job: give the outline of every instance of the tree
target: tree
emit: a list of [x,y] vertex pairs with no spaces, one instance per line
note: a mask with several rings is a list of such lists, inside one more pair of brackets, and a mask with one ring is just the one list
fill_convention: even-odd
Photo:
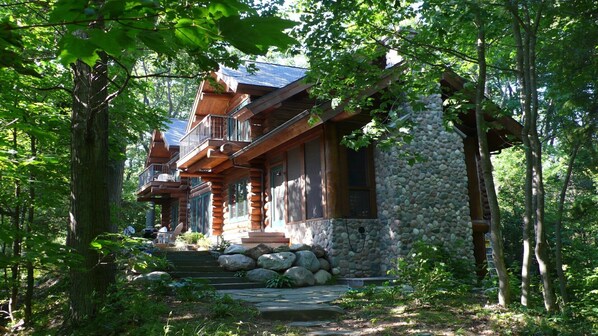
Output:
[[[267,15],[262,15],[244,1],[185,3],[165,1],[132,1],[110,0],[82,1],[60,0],[48,7],[41,3],[11,3],[14,7],[35,5],[43,18],[33,22],[24,18],[20,26],[6,19],[0,33],[1,40],[0,51],[1,55],[14,54],[14,47],[24,46],[27,51],[36,49],[33,40],[27,45],[15,37],[17,31],[39,27],[49,27],[60,31],[57,53],[63,65],[71,68],[73,77],[73,94],[71,136],[71,206],[67,244],[84,258],[80,267],[71,269],[71,321],[78,322],[94,313],[96,308],[92,299],[93,293],[102,296],[109,282],[110,274],[89,245],[96,236],[110,229],[107,165],[109,160],[109,103],[125,90],[130,80],[139,78],[131,73],[136,60],[145,52],[158,53],[158,61],[181,59],[180,55],[188,55],[186,76],[202,74],[217,67],[219,61],[232,67],[239,63],[239,58],[231,55],[231,47],[250,54],[264,54],[270,46],[286,47],[295,41],[281,31],[292,26],[292,22]],[[17,57],[15,62],[2,64],[22,73],[36,74],[28,61]],[[110,75],[112,64],[126,74],[118,84]]]

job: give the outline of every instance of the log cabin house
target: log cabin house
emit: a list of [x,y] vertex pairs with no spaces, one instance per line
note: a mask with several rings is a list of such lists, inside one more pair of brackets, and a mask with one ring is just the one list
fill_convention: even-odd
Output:
[[[481,275],[486,256],[485,234],[488,230],[489,216],[479,164],[474,111],[459,115],[461,122],[448,131],[442,123],[443,100],[465,87],[462,78],[446,72],[440,82],[443,92],[423,99],[425,111],[414,113],[406,106],[404,115],[413,121],[413,142],[383,151],[373,146],[355,151],[340,145],[341,137],[371,121],[368,113],[346,113],[340,105],[320,104],[323,112],[317,122],[310,121],[310,109],[319,104],[307,93],[312,84],[303,82],[306,69],[256,62],[257,73],[241,67],[237,70],[222,68],[200,85],[188,121],[171,120],[164,131],[154,131],[146,169],[141,175],[138,200],[160,203],[162,225],[184,222],[186,229],[247,245],[300,243],[319,244],[330,252],[341,275],[360,277],[382,275],[392,267],[397,257],[407,254],[413,241],[422,240],[462,249],[458,254],[477,263]],[[498,152],[520,136],[521,126],[509,117],[491,118],[486,119],[495,127],[487,133],[491,151]],[[364,95],[374,95],[394,79],[390,73]],[[403,155],[406,151],[418,153],[424,159],[414,164],[408,163]]]

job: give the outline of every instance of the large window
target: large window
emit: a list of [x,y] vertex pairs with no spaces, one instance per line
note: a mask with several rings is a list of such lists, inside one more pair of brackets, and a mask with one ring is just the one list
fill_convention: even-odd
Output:
[[322,185],[321,148],[319,139],[308,142],[287,152],[287,186],[288,208],[288,222],[296,222],[306,219],[319,218],[323,218]]
[[370,151],[368,148],[362,148],[356,151],[351,149],[346,150],[347,156],[348,198],[349,218],[373,218],[372,194],[373,192],[372,183],[372,174],[370,164],[371,160],[369,159]]
[[210,227],[211,219],[211,193],[208,192],[192,198],[190,200],[190,227],[192,232],[199,232],[208,235],[211,233]]
[[247,199],[248,193],[248,178],[244,178],[229,185],[229,218],[233,219],[243,217],[248,214],[248,203]]

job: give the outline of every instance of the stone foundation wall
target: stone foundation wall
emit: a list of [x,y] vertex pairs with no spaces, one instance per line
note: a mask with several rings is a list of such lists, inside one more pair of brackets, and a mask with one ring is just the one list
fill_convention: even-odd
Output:
[[[302,243],[310,245],[321,245],[329,254],[332,266],[340,270],[339,276],[352,277],[365,277],[379,275],[381,258],[378,246],[380,226],[378,219],[322,219],[287,225],[286,230],[286,236],[294,243]],[[359,231],[363,227],[363,234]]]
[[[412,143],[399,147],[395,147],[385,151],[375,150],[376,187],[378,210],[378,218],[380,222],[379,247],[381,254],[381,273],[384,274],[395,265],[397,258],[407,254],[415,241],[421,240],[432,243],[439,243],[452,250],[458,249],[455,253],[473,262],[473,248],[471,224],[469,214],[467,180],[462,139],[458,134],[445,128],[442,121],[442,109],[440,95],[434,95],[424,100],[426,107],[424,112],[412,112],[411,117],[414,123]],[[407,161],[405,154],[417,153],[421,159],[411,166]]]

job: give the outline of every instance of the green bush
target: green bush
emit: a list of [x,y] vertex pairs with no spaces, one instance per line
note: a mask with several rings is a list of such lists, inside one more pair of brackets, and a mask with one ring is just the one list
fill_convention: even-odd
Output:
[[395,283],[406,288],[411,287],[413,290],[406,290],[411,297],[422,303],[432,303],[441,298],[456,297],[460,296],[470,291],[475,278],[473,266],[466,260],[458,258],[452,253],[437,245],[431,245],[420,241],[413,244],[413,248],[407,256],[398,260],[397,269],[388,272],[399,279]]
[[208,249],[211,245],[211,243],[209,237],[206,237],[203,233],[195,232],[187,232],[183,234],[178,236],[177,239],[178,240],[182,241],[187,244],[191,244],[196,245],[200,248],[204,249]]
[[266,281],[266,287],[271,288],[288,288],[292,287],[293,283],[293,280],[287,276],[279,274],[278,275]]

